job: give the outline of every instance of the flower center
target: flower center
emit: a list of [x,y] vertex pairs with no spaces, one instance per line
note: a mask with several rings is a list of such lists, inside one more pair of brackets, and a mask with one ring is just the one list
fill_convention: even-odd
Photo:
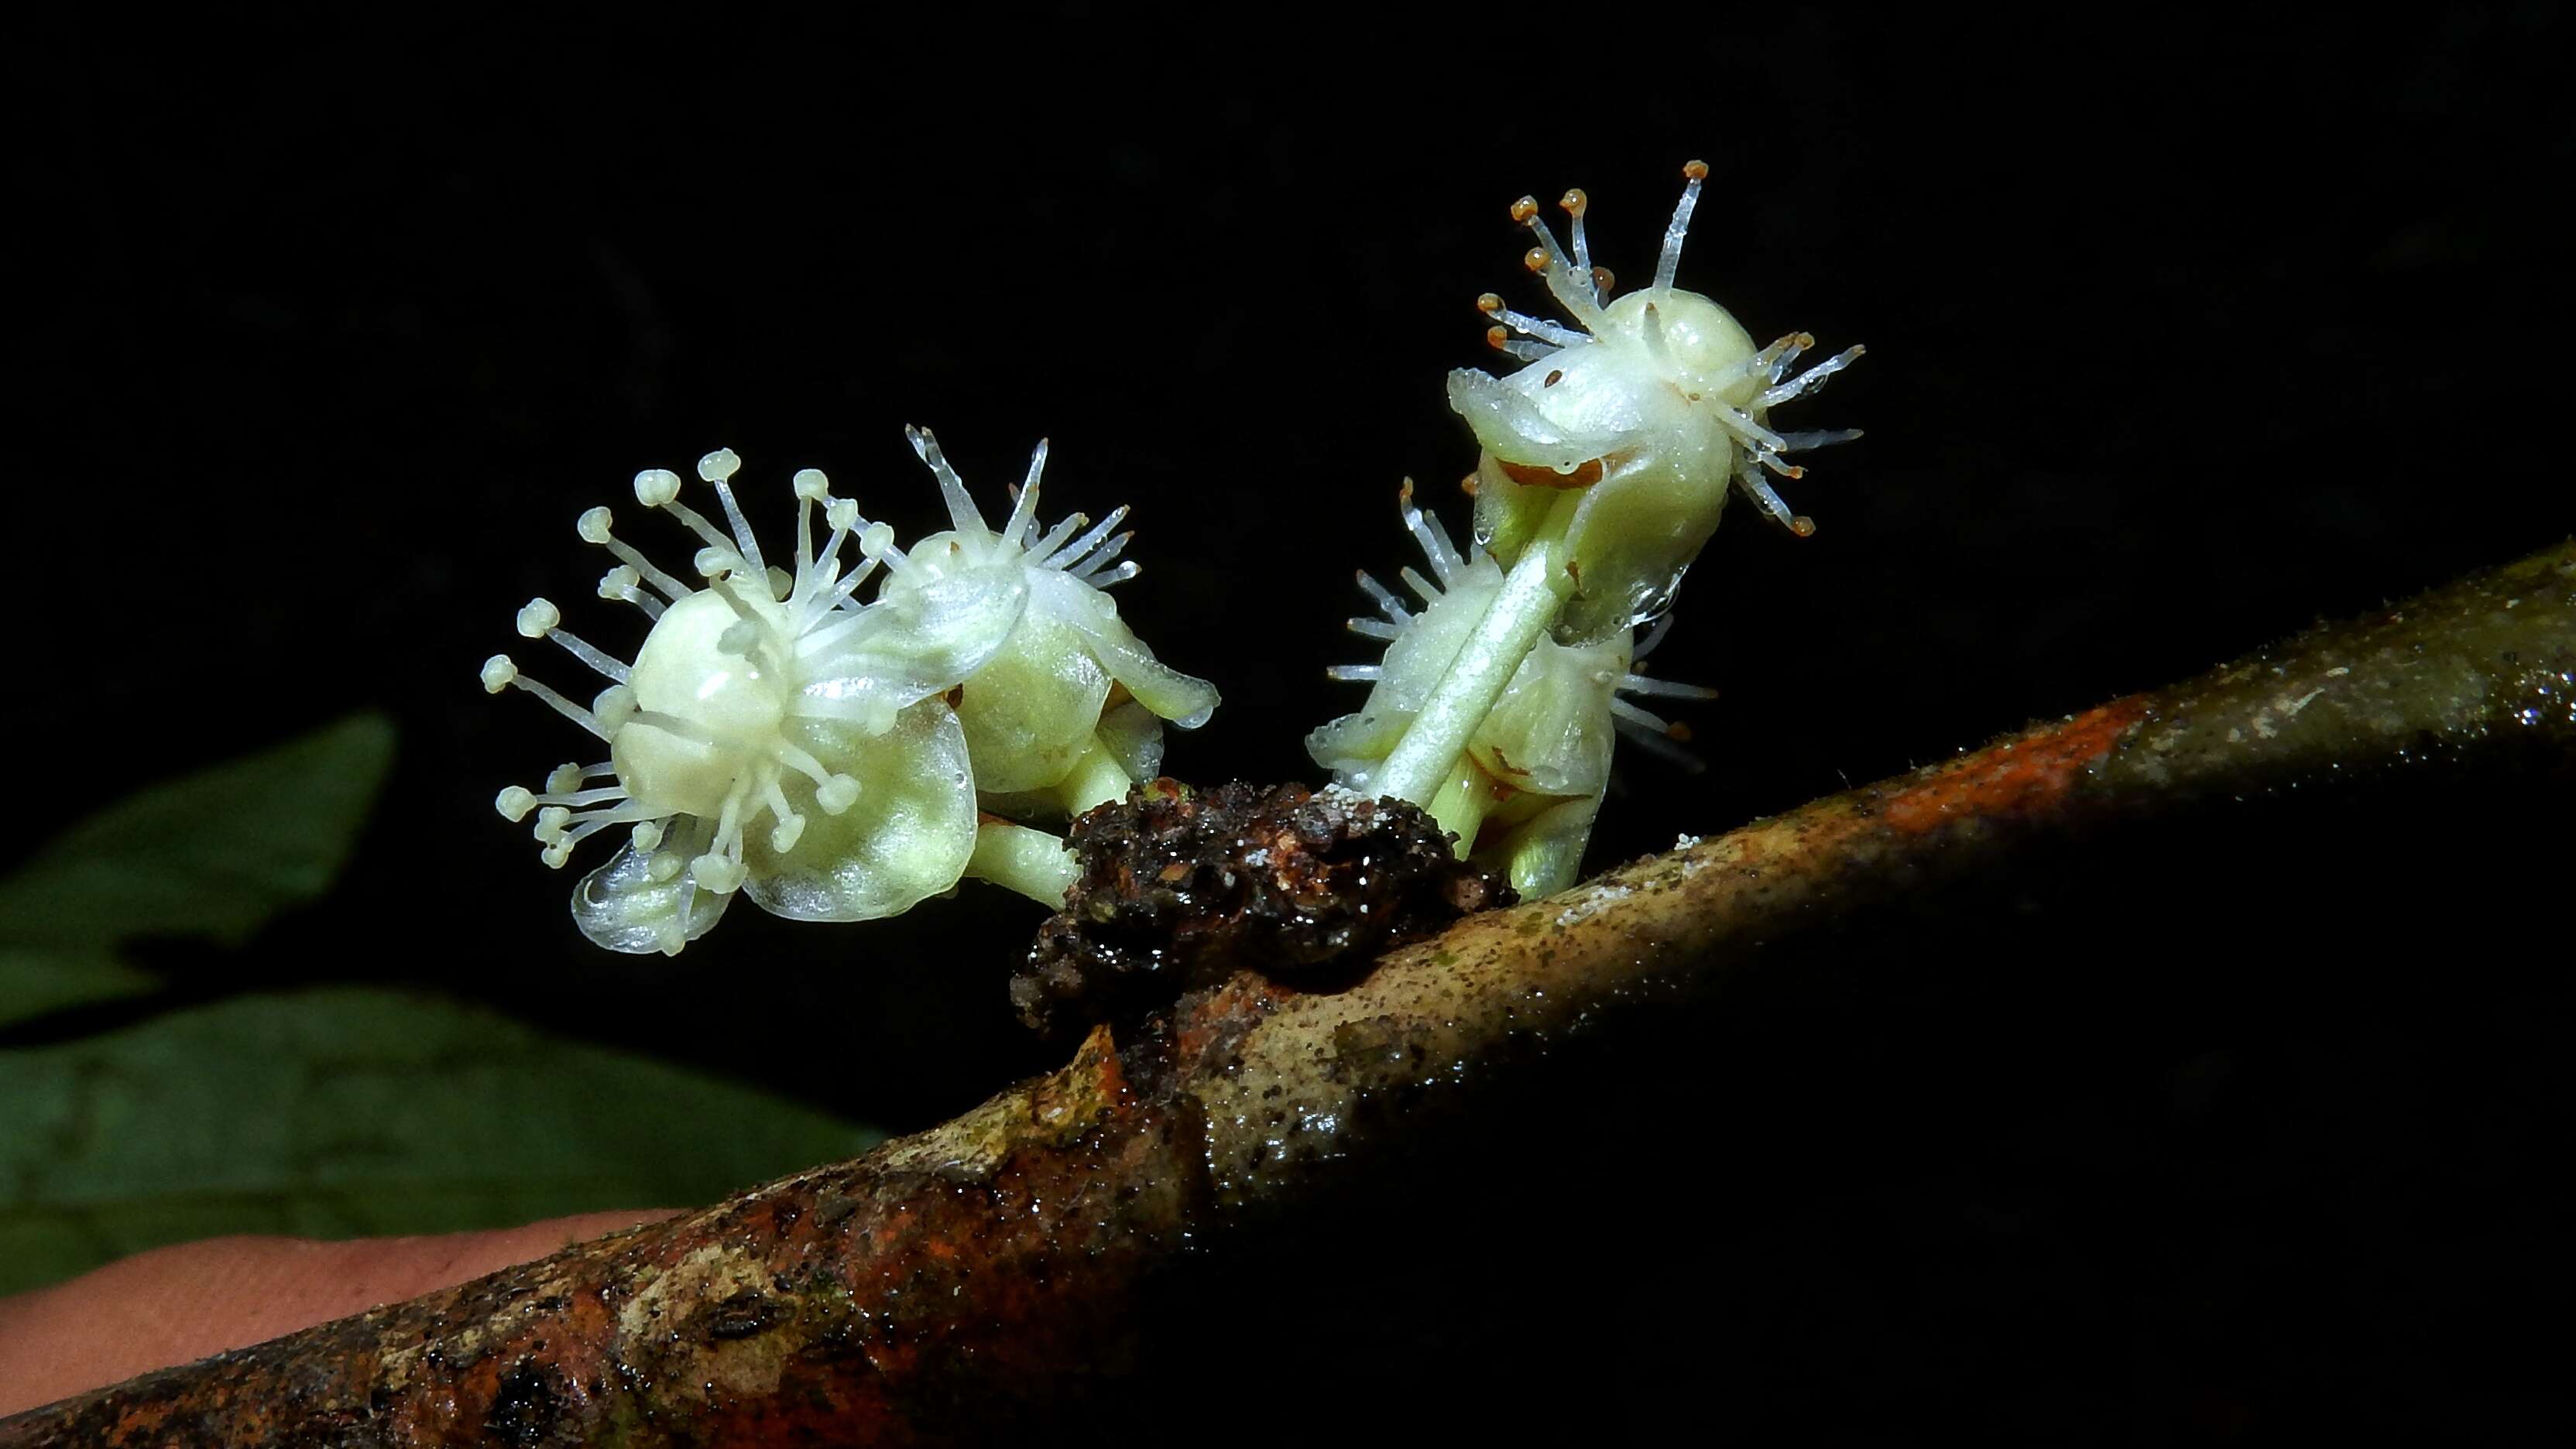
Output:
[[[636,706],[649,717],[629,721],[617,731],[610,750],[620,781],[635,799],[658,810],[714,817],[737,780],[773,758],[797,684],[777,645],[785,625],[783,610],[757,592],[735,588],[734,594],[760,622],[745,620],[732,601],[710,588],[676,601],[655,625],[638,655],[629,680]],[[676,729],[652,721],[666,717]]]

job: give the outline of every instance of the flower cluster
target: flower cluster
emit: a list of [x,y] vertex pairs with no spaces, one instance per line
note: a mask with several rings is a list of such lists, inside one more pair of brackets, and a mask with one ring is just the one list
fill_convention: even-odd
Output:
[[[616,950],[674,952],[709,928],[737,893],[794,919],[861,920],[895,914],[973,874],[1060,907],[1077,874],[1060,838],[1022,823],[1083,813],[1159,772],[1163,723],[1194,728],[1214,711],[1215,689],[1163,666],[1123,623],[1105,590],[1134,574],[1120,507],[1101,520],[1037,521],[1042,442],[1003,525],[991,527],[927,431],[907,434],[941,489],[952,526],[905,549],[811,468],[793,476],[798,518],[792,569],[768,562],[736,504],[730,450],[699,461],[726,528],[682,503],[680,478],[657,468],[635,476],[636,499],[695,532],[694,582],[658,568],[614,533],[606,507],[582,515],[579,533],[617,557],[598,590],[653,620],[631,665],[563,630],[559,609],[541,597],[519,612],[521,634],[553,640],[608,681],[587,706],[524,677],[505,654],[486,662],[485,688],[527,690],[606,743],[606,760],[559,766],[541,791],[512,786],[495,803],[514,822],[532,814],[546,863],[560,868],[588,835],[625,826],[626,841],[575,890],[574,915],[589,938]],[[1776,432],[1771,411],[1815,391],[1862,354],[1858,346],[1794,373],[1815,340],[1801,331],[1760,347],[1723,307],[1674,283],[1708,168],[1689,162],[1650,285],[1623,296],[1591,257],[1583,192],[1567,191],[1564,246],[1525,196],[1510,211],[1535,239],[1524,259],[1571,321],[1559,324],[1480,297],[1491,345],[1523,365],[1505,375],[1453,371],[1447,396],[1479,442],[1472,541],[1466,550],[1403,489],[1402,515],[1430,571],[1401,570],[1412,601],[1361,573],[1378,613],[1349,627],[1387,646],[1381,662],[1331,671],[1372,687],[1365,705],[1308,736],[1310,754],[1349,790],[1422,805],[1471,857],[1534,897],[1570,886],[1608,782],[1613,738],[1623,730],[1670,754],[1685,732],[1640,708],[1634,695],[1705,699],[1712,692],[1640,675],[1682,578],[1737,491],[1800,537],[1814,533],[1770,482],[1804,475],[1789,455],[1858,437],[1858,431]]]
[[1493,293],[1479,298],[1491,345],[1526,364],[1503,378],[1466,368],[1450,374],[1448,397],[1480,442],[1472,560],[1405,493],[1404,514],[1438,581],[1403,572],[1425,606],[1419,613],[1363,574],[1384,618],[1352,620],[1352,630],[1388,643],[1383,662],[1334,672],[1374,686],[1363,709],[1313,732],[1309,753],[1348,787],[1419,802],[1530,897],[1571,885],[1605,784],[1613,727],[1624,725],[1658,743],[1675,730],[1620,696],[1624,693],[1706,698],[1709,692],[1643,678],[1631,666],[1660,636],[1681,577],[1714,530],[1729,494],[1740,489],[1799,536],[1815,530],[1781,500],[1765,475],[1803,476],[1784,455],[1858,437],[1858,431],[1776,433],[1769,410],[1813,391],[1862,353],[1857,346],[1792,377],[1789,370],[1815,339],[1797,332],[1762,348],[1717,302],[1674,286],[1683,243],[1707,170],[1690,162],[1650,286],[1611,301],[1613,277],[1591,261],[1582,191],[1566,192],[1571,251],[1560,244],[1526,196],[1510,212],[1537,240],[1524,259],[1576,324],[1569,327],[1510,309]]
[[[1633,672],[1669,629],[1669,614],[1641,631],[1626,630],[1598,643],[1565,645],[1542,633],[1519,662],[1496,704],[1475,721],[1464,749],[1425,807],[1444,828],[1454,832],[1476,861],[1506,875],[1525,897],[1551,894],[1572,884],[1608,779],[1614,735],[1625,734],[1695,770],[1700,766],[1676,745],[1688,732],[1638,706],[1632,697],[1714,698],[1714,691]],[[1419,610],[1363,570],[1357,578],[1379,616],[1351,618],[1350,632],[1388,644],[1380,663],[1332,667],[1329,678],[1372,685],[1364,706],[1309,733],[1308,751],[1340,784],[1376,794],[1379,768],[1409,732],[1503,587],[1505,572],[1489,554],[1463,555],[1439,520],[1416,505],[1408,479],[1399,494],[1403,521],[1424,554],[1431,577],[1407,565],[1398,578],[1421,602]]]
[[890,526],[867,520],[813,468],[793,476],[798,515],[792,571],[767,561],[730,486],[741,460],[722,449],[698,462],[728,525],[723,530],[682,500],[678,475],[650,468],[633,480],[638,503],[676,518],[698,536],[693,584],[660,568],[615,534],[607,507],[582,514],[578,532],[619,560],[599,582],[599,597],[640,608],[652,626],[630,665],[565,630],[555,604],[535,598],[517,616],[522,636],[551,639],[608,681],[587,707],[523,675],[507,655],[493,655],[481,672],[486,690],[524,689],[606,743],[607,760],[559,766],[539,791],[510,786],[494,803],[514,823],[533,814],[544,861],[558,869],[590,834],[625,825],[625,843],[576,887],[572,912],[586,936],[611,950],[676,952],[711,927],[737,892],[792,919],[863,920],[896,914],[974,874],[1059,902],[1072,869],[1055,837],[989,816],[1029,819],[1082,811],[1158,771],[1162,721],[1195,728],[1218,702],[1212,686],[1164,667],[1121,621],[1105,589],[1134,575],[1120,508],[1096,525],[1079,513],[1048,529],[1036,517],[1046,445],[1040,443],[1004,526],[991,528],[926,429],[907,434],[942,489],[952,528],[899,549]]

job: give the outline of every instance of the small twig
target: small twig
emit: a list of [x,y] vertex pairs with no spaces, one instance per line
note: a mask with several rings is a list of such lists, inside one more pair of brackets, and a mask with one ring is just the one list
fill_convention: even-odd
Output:
[[1308,995],[1248,974],[1184,999],[1120,1043],[1097,1029],[1066,1069],[1011,1089],[955,1121],[712,1207],[444,1291],[0,1422],[0,1446],[907,1443],[989,1433],[1100,1375],[1136,1319],[1142,1286],[1216,1231],[1293,1214],[1323,1179],[1362,1177],[1418,1139],[1433,1104],[1472,1097],[1481,1067],[1535,1037],[1619,1027],[1619,1005],[1648,983],[1699,983],[1842,912],[2058,844],[2069,830],[2152,817],[2210,797],[2342,779],[2428,754],[2466,761],[2533,747],[2562,762],[2576,749],[2576,547],[2564,543],[2366,619],[2320,629],[2176,688],[2123,698],[1931,767],[1613,871],[1563,896],[1469,919],[1436,939],[1393,953],[1350,990]]

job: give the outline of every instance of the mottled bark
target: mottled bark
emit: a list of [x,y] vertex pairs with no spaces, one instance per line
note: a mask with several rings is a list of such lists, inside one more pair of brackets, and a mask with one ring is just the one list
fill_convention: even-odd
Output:
[[705,1211],[572,1249],[542,1262],[1,1422],[0,1449],[37,1445],[632,1444],[905,1443],[975,1438],[1117,1369],[1152,1274],[1188,1270],[1211,1238],[1291,1215],[1324,1181],[1364,1178],[1531,1045],[1574,1030],[1618,1031],[1622,1013],[1717,979],[1751,955],[1845,912],[2062,843],[2068,832],[2162,814],[2207,798],[2322,784],[2377,771],[2534,756],[2561,770],[2576,753],[2576,546],[2562,544],[2379,615],[2318,630],[2187,683],[2044,723],[1949,761],[1618,869],[1562,896],[1480,916],[1390,955],[1349,990],[1308,994],[1248,973],[1186,998],[1117,1041],[1096,1030],[1069,1066],[864,1158],[777,1182]]

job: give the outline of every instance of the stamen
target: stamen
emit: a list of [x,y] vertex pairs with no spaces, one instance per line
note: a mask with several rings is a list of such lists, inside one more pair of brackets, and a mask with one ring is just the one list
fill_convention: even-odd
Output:
[[1128,506],[1120,505],[1076,540],[1047,555],[1040,556],[1039,567],[1072,569],[1079,559],[1113,531],[1129,512]]
[[769,754],[777,762],[802,774],[815,783],[817,804],[828,814],[838,815],[856,800],[859,790],[857,782],[848,775],[831,772],[814,756],[792,743],[782,740],[771,743]]
[[770,848],[781,855],[791,851],[805,828],[805,818],[796,812],[784,794],[775,771],[766,772],[762,782],[765,804],[778,823],[770,834]]
[[1094,556],[1083,562],[1078,570],[1071,571],[1076,578],[1087,578],[1099,575],[1121,554],[1136,534],[1131,529],[1115,537]]
[[1398,596],[1374,579],[1372,575],[1363,570],[1356,573],[1357,582],[1391,621],[1399,625],[1410,622],[1413,616]]
[[486,661],[480,674],[486,693],[496,694],[505,689],[514,687],[533,694],[570,720],[596,736],[605,739],[611,732],[603,728],[590,712],[538,681],[521,676],[512,660],[505,654],[496,654]]
[[796,532],[796,585],[800,591],[814,578],[815,561],[811,524],[814,505],[828,498],[828,479],[820,469],[806,468],[797,471],[791,478],[791,488],[799,502]]
[[1782,439],[1743,409],[1729,405],[1724,408],[1725,419],[1729,427],[1746,441],[1777,451]]
[[1632,703],[1614,697],[1610,704],[1611,712],[1616,717],[1669,737],[1672,729],[1670,723]]
[[624,800],[628,796],[622,786],[608,786],[565,793],[551,793],[534,797],[539,803],[580,808],[615,800]]
[[702,745],[714,745],[718,743],[714,735],[684,720],[665,712],[638,708],[628,719],[629,724],[661,730],[678,738]]
[[541,859],[550,868],[562,868],[577,845],[595,833],[612,825],[626,823],[635,819],[635,815],[616,812],[603,812],[583,819],[580,823],[558,834],[541,854]]
[[989,535],[990,531],[966,490],[961,477],[948,463],[929,429],[907,425],[904,433],[917,455],[930,468],[939,484],[954,528],[958,533],[970,535]]
[[739,888],[747,873],[740,859],[740,827],[748,781],[738,779],[725,796],[717,822],[715,837],[709,849],[690,862],[690,874],[699,886],[720,894],[728,894]]
[[614,682],[625,683],[630,669],[625,663],[603,652],[560,627],[560,611],[549,600],[539,597],[530,601],[518,614],[517,629],[525,637],[551,639],[593,670]]
[[1815,523],[1804,515],[1795,515],[1762,475],[1760,468],[1748,454],[1738,459],[1736,480],[1741,489],[1775,519],[1796,536],[1809,538],[1815,531]]
[[1805,451],[1857,440],[1864,435],[1861,429],[1841,429],[1782,433],[1778,452]]
[[1746,371],[1763,375],[1767,382],[1775,383],[1800,354],[1816,344],[1812,334],[1798,332],[1780,338],[1750,360]]
[[1106,590],[1135,577],[1141,572],[1141,566],[1137,561],[1130,560],[1105,573],[1087,573],[1077,576],[1094,589]]
[[603,574],[598,587],[598,594],[602,599],[630,603],[645,612],[650,620],[658,621],[666,608],[661,599],[645,593],[639,586],[640,580],[637,571],[630,565],[621,564]]
[[1438,602],[1444,595],[1443,591],[1424,578],[1409,565],[1399,569],[1399,578],[1428,604]]
[[924,572],[894,543],[894,531],[890,525],[880,521],[867,524],[859,533],[859,544],[863,555],[868,559],[884,563],[898,579],[918,579]]
[[1798,376],[1765,391],[1758,400],[1758,405],[1766,409],[1817,390],[1834,374],[1845,368],[1864,354],[1866,348],[1856,345],[1833,357],[1810,368]]
[[[694,591],[691,587],[656,567],[638,551],[615,537],[611,531],[612,513],[607,507],[599,506],[585,511],[577,521],[577,531],[585,541],[605,547],[623,564],[675,602]],[[643,487],[639,481],[639,497]]]
[[830,591],[813,600],[805,617],[800,622],[799,635],[812,627],[813,621],[832,611],[848,600],[858,587],[875,574],[879,566],[876,559],[863,559],[859,567],[833,585]]
[[1617,731],[1648,751],[1690,774],[1703,773],[1707,767],[1706,763],[1686,749],[1668,732],[1671,727],[1656,728],[1619,714],[1614,700],[1613,723]]
[[726,602],[736,615],[739,624],[749,625],[755,641],[740,648],[728,648],[720,637],[718,647],[726,652],[745,653],[752,647],[756,647],[757,638],[766,634],[766,622],[741,595],[738,589],[738,576],[729,573],[709,576],[708,587]]
[[680,482],[677,475],[666,469],[646,469],[635,475],[634,489],[639,502],[648,507],[658,507],[672,514],[697,533],[708,547],[738,557],[737,544],[715,528],[708,520],[677,498]]
[[1028,549],[1030,556],[1042,559],[1051,559],[1060,552],[1067,539],[1083,529],[1089,521],[1087,514],[1076,512],[1064,519]]
[[1400,636],[1401,632],[1397,625],[1381,620],[1354,616],[1346,621],[1346,628],[1354,634],[1383,642],[1391,642]]
[[729,481],[741,464],[740,458],[730,448],[721,448],[702,457],[697,466],[699,476],[714,487],[740,554],[754,574],[766,574],[767,567],[756,538],[740,510]]
[[1328,666],[1324,673],[1328,679],[1340,682],[1374,682],[1381,678],[1384,666],[1376,664],[1338,665]]
[[[1553,322],[1508,308],[1496,293],[1484,293],[1477,300],[1477,309],[1513,330],[1557,347],[1577,345],[1593,340],[1588,334]],[[1508,347],[1489,333],[1489,343],[1508,351]]]
[[1804,467],[1785,463],[1776,449],[1756,449],[1753,456],[1768,470],[1785,478],[1795,480],[1805,477]]
[[1588,196],[1579,188],[1569,188],[1558,203],[1571,216],[1569,225],[1573,269],[1592,285],[1594,300],[1599,301],[1600,284],[1590,259],[1585,230],[1585,215],[1588,208]]
[[1660,314],[1655,304],[1650,301],[1644,305],[1641,322],[1641,336],[1649,356],[1660,369],[1670,369],[1671,361],[1663,331]]
[[1427,513],[1415,504],[1412,479],[1406,477],[1399,486],[1400,514],[1408,531],[1420,546],[1444,590],[1465,567],[1465,561],[1437,517]]
[[1002,534],[1002,543],[1007,546],[1017,546],[1033,525],[1040,491],[1041,476],[1048,451],[1048,441],[1042,438],[1033,451],[1026,477],[1014,500],[1014,506]]
[[1511,208],[1514,219],[1529,227],[1540,242],[1538,252],[1544,257],[1541,271],[1551,293],[1584,328],[1597,335],[1602,331],[1605,319],[1592,293],[1588,266],[1579,276],[1540,215],[1533,198],[1524,197]]
[[1658,262],[1653,285],[1658,288],[1669,288],[1673,286],[1692,214],[1697,204],[1708,169],[1704,161],[1692,160],[1682,168],[1686,186],[1666,230]]
[[1719,691],[1712,688],[1643,676],[1631,672],[1620,675],[1614,687],[1619,692],[1636,695],[1705,701],[1719,698]]

